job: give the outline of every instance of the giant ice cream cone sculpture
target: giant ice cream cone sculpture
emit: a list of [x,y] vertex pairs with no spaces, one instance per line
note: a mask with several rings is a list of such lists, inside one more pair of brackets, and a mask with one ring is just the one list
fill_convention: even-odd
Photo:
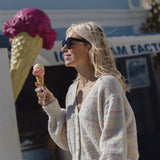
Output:
[[41,48],[44,48],[48,50],[52,48],[57,35],[55,31],[51,28],[51,24],[49,19],[47,15],[41,10],[33,8],[26,8],[21,10],[14,15],[13,19],[5,22],[4,26],[3,33],[8,36],[11,42],[11,53],[10,68],[12,83],[14,98],[15,102],[23,86],[31,68]]

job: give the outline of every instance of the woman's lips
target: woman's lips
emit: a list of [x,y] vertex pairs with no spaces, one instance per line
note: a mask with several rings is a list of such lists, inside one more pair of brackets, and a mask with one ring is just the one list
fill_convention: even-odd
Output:
[[69,54],[64,54],[64,60],[66,60],[70,59],[71,55]]

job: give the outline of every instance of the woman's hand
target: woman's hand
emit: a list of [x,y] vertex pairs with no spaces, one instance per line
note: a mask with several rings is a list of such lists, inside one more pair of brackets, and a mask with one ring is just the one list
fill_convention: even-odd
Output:
[[55,98],[52,93],[52,92],[49,91],[46,86],[44,86],[44,90],[38,86],[40,85],[37,84],[37,82],[35,82],[35,86],[36,86],[35,92],[37,93],[38,101],[39,104],[43,106],[47,106],[47,105],[55,100]]

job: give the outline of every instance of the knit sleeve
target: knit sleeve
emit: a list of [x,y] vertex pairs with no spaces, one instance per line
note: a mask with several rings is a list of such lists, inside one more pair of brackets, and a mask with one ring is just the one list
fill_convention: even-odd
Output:
[[61,109],[57,100],[55,100],[55,101],[51,103],[47,106],[44,106],[42,107],[46,113],[47,113],[49,118],[48,123],[48,130],[51,137],[57,145],[61,148],[65,150],[69,150],[68,145],[67,139],[66,122],[66,110],[62,108]]
[[127,141],[126,132],[126,127],[124,111],[121,98],[118,96],[111,96],[108,101],[108,102],[104,107],[104,116],[103,121],[104,119],[104,125],[101,136],[100,140],[100,144],[101,154],[100,160],[126,160],[127,158],[127,144],[126,139]]
[[100,141],[100,145],[101,155],[99,160],[126,160],[127,158],[127,142],[125,114],[125,111],[124,107],[123,100],[124,93],[120,83],[119,82],[115,77],[111,76],[108,76],[104,78],[103,77],[102,86],[100,90],[101,92],[100,98],[101,98],[103,102],[101,107],[103,108],[102,111],[103,115],[102,122],[102,131]]
[[130,160],[128,159],[138,160],[139,154],[138,155],[137,136],[136,123],[133,111],[129,103],[120,83],[115,77],[111,76],[108,76],[103,79],[102,83],[102,87],[99,87],[101,92],[100,96],[99,96],[103,103],[101,103],[102,111],[102,131],[100,139],[100,145],[101,155],[99,160]]

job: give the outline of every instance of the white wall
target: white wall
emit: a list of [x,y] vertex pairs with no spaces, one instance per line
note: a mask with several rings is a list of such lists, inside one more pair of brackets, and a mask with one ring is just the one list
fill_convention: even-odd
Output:
[[[145,21],[148,15],[148,11],[147,10],[139,9],[135,9],[131,10],[44,10],[50,18],[52,25],[53,28],[67,28],[73,23],[81,22],[86,21],[94,21],[101,24],[104,27],[124,27],[126,26],[133,27],[135,31],[135,33],[139,31],[139,29]],[[0,10],[0,30],[4,29],[3,28],[3,25],[7,20],[12,19],[14,15],[18,10]]]
[[19,137],[18,133],[16,116],[15,107],[13,98],[11,82],[9,70],[9,65],[7,49],[0,49],[0,160],[21,160],[21,152],[20,148]]

